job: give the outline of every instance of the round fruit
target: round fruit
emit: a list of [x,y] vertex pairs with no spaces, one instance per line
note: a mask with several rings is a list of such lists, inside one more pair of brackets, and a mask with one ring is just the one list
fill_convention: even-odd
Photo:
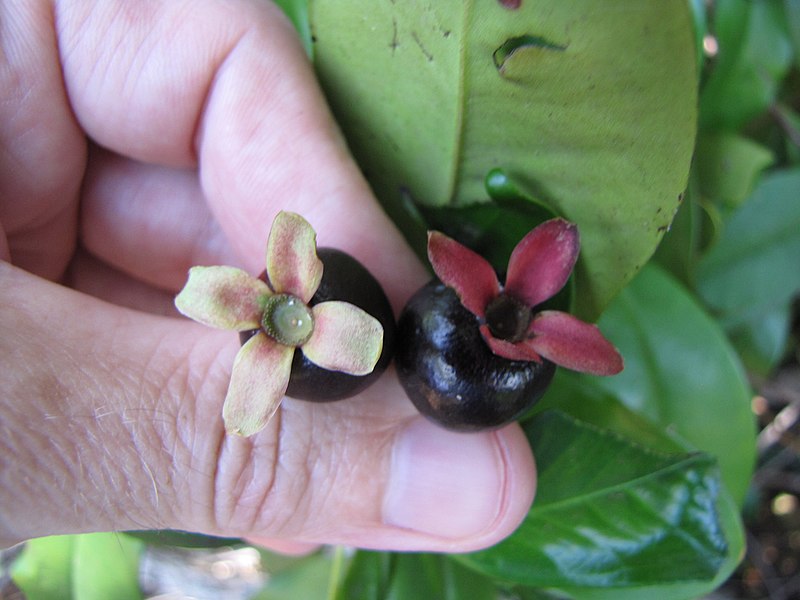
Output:
[[521,417],[543,394],[555,373],[555,365],[548,361],[513,361],[493,354],[481,335],[477,318],[462,305],[456,293],[435,278],[415,294],[404,308],[398,323],[398,345],[395,359],[400,380],[408,396],[422,414],[448,429],[470,431],[497,428]]
[[[364,310],[378,320],[383,327],[384,332],[382,353],[371,373],[361,376],[323,369],[307,359],[300,348],[295,349],[289,384],[285,395],[293,398],[317,402],[328,402],[342,399],[355,395],[373,383],[385,370],[391,361],[395,345],[396,325],[391,306],[380,284],[363,265],[347,253],[331,248],[319,248],[316,253],[323,264],[323,275],[319,287],[309,303],[312,307],[319,303],[332,300],[348,302]],[[240,333],[242,344],[259,330]]]

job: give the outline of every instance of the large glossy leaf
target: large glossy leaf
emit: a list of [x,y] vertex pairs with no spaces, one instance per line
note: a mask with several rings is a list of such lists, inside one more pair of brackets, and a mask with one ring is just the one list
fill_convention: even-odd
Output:
[[743,501],[754,463],[755,449],[755,423],[750,407],[751,393],[739,361],[721,329],[678,283],[658,268],[650,265],[620,295],[604,314],[599,324],[604,333],[618,346],[626,361],[625,370],[615,377],[594,379],[596,383],[634,411],[671,434],[716,457],[719,462],[724,482],[737,502]]
[[[691,583],[680,568],[682,550],[677,550],[671,581],[649,582],[644,574],[635,584],[578,585],[567,578],[558,584],[559,591],[575,598],[643,599],[694,598],[715,588],[729,575],[741,559],[744,542],[737,504],[726,489],[732,489],[740,503],[748,482],[754,455],[754,426],[749,407],[750,395],[740,367],[724,335],[697,303],[671,278],[653,266],[647,267],[611,305],[599,322],[603,332],[620,348],[626,360],[626,371],[612,378],[591,377],[560,371],[537,410],[558,408],[581,420],[669,456],[699,449],[714,454],[722,466],[724,486],[716,505],[706,504],[704,519],[718,519],[728,545],[716,572]],[[518,546],[501,545],[489,551],[497,564],[537,556],[539,546],[548,547],[554,542],[539,529],[529,528],[526,535],[515,534]],[[548,493],[549,448],[538,434],[531,437],[540,471],[539,495],[529,518],[535,517],[542,494]],[[605,465],[594,464],[595,453],[587,452],[581,462],[607,469],[628,459],[617,458]],[[581,478],[579,474],[556,467],[560,484]],[[596,511],[597,503],[575,494],[573,501],[589,512]],[[619,555],[621,572],[627,563],[642,564],[643,557]],[[672,497],[666,480],[653,483],[663,497]],[[582,530],[577,520],[564,528],[567,538]],[[564,445],[571,447],[576,443],[563,428],[559,428]],[[620,521],[635,524],[636,519],[617,511]],[[660,558],[666,560],[675,547],[660,550]],[[540,571],[538,561],[529,563],[530,572]],[[551,586],[538,580],[529,584]],[[647,476],[658,479],[657,470]],[[557,532],[557,544],[564,544]],[[635,534],[627,542],[635,544]],[[657,504],[648,502],[656,510]]]
[[800,293],[800,168],[770,173],[764,177],[750,198],[728,220],[718,243],[710,249],[698,266],[697,283],[699,294],[719,315],[728,330],[740,340],[748,351],[762,357],[761,362],[768,366],[780,356],[788,327],[788,314],[792,299]]
[[527,0],[521,3],[423,0],[377,3],[366,0],[310,0],[310,16],[318,75],[353,151],[376,192],[390,210],[408,197],[425,206],[462,206],[488,200],[483,179],[492,168],[502,168],[551,211],[579,223],[584,247],[578,270],[577,309],[585,316],[594,317],[650,256],[673,215],[686,182],[694,135],[696,82],[694,30],[687,0],[668,0],[644,3],[637,0]]
[[[631,441],[662,453],[687,453],[696,449],[685,440],[678,439],[670,433],[642,416],[633,412],[618,399],[598,385],[599,378],[580,377],[565,371],[559,371],[546,395],[537,408],[537,413],[556,408],[596,427],[611,431]],[[675,581],[633,587],[589,588],[561,587],[560,591],[580,599],[638,600],[642,598],[656,598],[660,600],[696,598],[716,588],[729,577],[741,560],[744,550],[744,537],[739,508],[726,489],[722,489],[716,508],[728,547],[725,559],[714,578],[694,582],[678,581],[682,577],[676,572]],[[635,555],[629,559],[637,562]]]
[[493,548],[463,557],[467,564],[495,577],[537,587],[576,588],[640,588],[644,586],[713,580],[728,556],[728,545],[716,508],[720,483],[714,459],[704,454],[664,454],[631,443],[614,434],[568,417],[563,413],[547,411],[530,420],[524,427],[538,461],[539,479],[537,498],[528,516],[514,534]]

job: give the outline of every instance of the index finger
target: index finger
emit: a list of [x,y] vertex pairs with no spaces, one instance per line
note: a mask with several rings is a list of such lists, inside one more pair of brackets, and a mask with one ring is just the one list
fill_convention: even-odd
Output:
[[318,231],[320,245],[337,247],[359,258],[383,283],[395,304],[425,279],[424,272],[403,239],[374,200],[328,110],[307,59],[292,26],[273,3],[240,0],[234,2],[202,1],[159,3],[131,3],[120,0],[98,4],[57,2],[65,82],[76,116],[85,129],[100,145],[144,162],[197,167],[207,201],[237,251],[252,270],[263,269],[263,246],[273,217],[282,208],[302,213]]

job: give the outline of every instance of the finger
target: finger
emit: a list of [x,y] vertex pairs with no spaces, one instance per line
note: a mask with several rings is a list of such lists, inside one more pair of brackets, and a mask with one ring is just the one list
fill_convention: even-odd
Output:
[[[426,276],[400,235],[377,204],[340,136],[292,32],[282,29],[243,38],[214,80],[197,138],[201,178],[212,209],[233,243],[244,257],[261,255],[263,237],[278,210],[286,208],[302,213],[319,233],[318,243],[344,250],[359,259],[385,286],[391,300],[406,299],[410,284],[421,283]],[[276,51],[272,44],[295,51],[276,62],[267,58]],[[262,78],[251,77],[253,72],[264,73]],[[263,98],[262,102],[254,103],[253,98]]]
[[165,292],[127,274],[98,259],[79,247],[63,279],[65,285],[83,293],[116,305],[152,314],[177,317],[179,313],[174,306],[174,294]]
[[390,221],[375,203],[332,120],[295,32],[273,3],[250,0],[126,4],[119,0],[100,4],[58,2],[58,24],[64,62],[64,78],[77,118],[95,141],[117,153],[151,163],[199,167],[202,188],[217,219],[250,272],[263,269],[263,242],[276,212],[287,208],[302,213],[325,236],[321,243],[341,249],[357,257],[383,282],[397,307],[412,285],[425,279],[424,272]]
[[187,272],[191,266],[221,264],[240,267],[241,261],[232,249],[225,235],[206,205],[195,170],[189,169],[175,169],[134,161],[98,148],[93,148],[84,184],[81,226],[81,242],[90,252],[105,262],[141,281],[174,293],[185,284]]
[[5,544],[36,535],[101,530],[176,528],[227,536],[254,536],[309,544],[336,543],[383,549],[461,551],[490,545],[511,532],[526,513],[533,493],[533,462],[524,435],[516,425],[491,433],[467,435],[443,431],[418,416],[393,377],[384,377],[358,398],[323,405],[287,399],[266,429],[251,438],[224,435],[220,413],[238,340],[234,334],[211,331],[183,320],[145,315],[107,304],[44,281],[4,264],[0,266],[0,343],[0,351],[6,359],[0,378],[2,412],[0,466],[0,536]]
[[75,242],[79,189],[85,162],[85,138],[72,113],[65,93],[52,24],[52,12],[47,3],[13,0],[0,3],[0,223],[8,239],[0,241],[0,257],[10,258],[23,268],[49,278],[58,279],[69,261]]

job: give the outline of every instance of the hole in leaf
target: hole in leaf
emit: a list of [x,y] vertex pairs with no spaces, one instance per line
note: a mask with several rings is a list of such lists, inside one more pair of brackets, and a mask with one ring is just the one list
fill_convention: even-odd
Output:
[[540,49],[551,50],[564,51],[567,47],[551,42],[542,36],[526,35],[510,38],[494,51],[493,56],[494,64],[499,71],[502,71],[505,62],[516,52],[520,50],[536,48]]

